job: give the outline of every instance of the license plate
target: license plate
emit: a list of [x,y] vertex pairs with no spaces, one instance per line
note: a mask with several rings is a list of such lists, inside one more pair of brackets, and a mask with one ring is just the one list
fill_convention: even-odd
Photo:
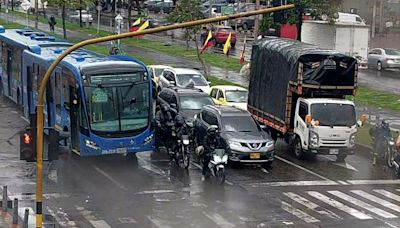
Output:
[[250,159],[260,159],[260,153],[250,153]]
[[329,154],[334,155],[340,154],[339,153],[339,149],[330,149],[329,152]]

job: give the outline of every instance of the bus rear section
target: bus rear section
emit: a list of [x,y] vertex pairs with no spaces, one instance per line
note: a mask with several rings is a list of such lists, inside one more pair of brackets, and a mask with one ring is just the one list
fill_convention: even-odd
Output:
[[[83,86],[79,94],[71,97],[72,103],[76,108],[71,108],[71,140],[73,150],[77,150],[79,140],[79,152],[81,156],[101,155],[112,154],[127,154],[131,153],[152,151],[154,143],[153,134],[151,127],[152,112],[151,99],[151,80],[148,76],[147,68],[140,64],[128,61],[111,61],[105,62],[89,63],[80,67]],[[72,127],[73,124],[78,125],[86,116],[87,126]],[[84,117],[78,117],[78,113],[84,112]],[[79,100],[83,105],[76,104],[75,100]],[[74,139],[74,135],[79,135],[79,138]],[[74,121],[73,118],[80,119],[80,121]],[[74,133],[74,128],[79,134]],[[83,108],[83,110],[73,110]]]

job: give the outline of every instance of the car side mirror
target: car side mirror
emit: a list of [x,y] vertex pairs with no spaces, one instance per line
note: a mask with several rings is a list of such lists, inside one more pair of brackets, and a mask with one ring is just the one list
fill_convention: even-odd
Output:
[[174,81],[169,81],[169,84],[172,86],[176,86],[176,82]]
[[211,82],[209,81],[206,82],[208,83],[206,84],[211,85]]
[[265,125],[260,125],[260,127],[262,130],[266,130],[267,128],[267,126]]

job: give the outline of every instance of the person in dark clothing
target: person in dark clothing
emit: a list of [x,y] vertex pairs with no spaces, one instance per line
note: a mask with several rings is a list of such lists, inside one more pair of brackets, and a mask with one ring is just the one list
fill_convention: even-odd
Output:
[[384,120],[379,123],[378,123],[373,127],[370,129],[369,133],[371,137],[372,138],[374,151],[379,154],[382,153],[383,153],[382,148],[382,142],[384,141],[384,137],[389,135],[391,134],[389,124],[386,120]]
[[167,126],[168,124],[173,123],[173,120],[172,115],[170,109],[168,105],[163,105],[160,110],[158,110],[155,116],[156,128],[156,148],[160,147],[160,142],[163,142],[164,145],[166,141],[167,142],[171,135],[171,131],[170,127],[172,126]]
[[52,16],[54,15],[50,16],[49,22],[48,22],[50,27],[50,31],[54,33],[54,28],[56,24],[56,20],[54,16]]
[[212,125],[208,127],[207,131],[207,135],[204,137],[203,142],[203,148],[200,148],[200,153],[203,159],[202,175],[202,179],[204,182],[205,178],[206,170],[208,169],[208,165],[211,159],[211,156],[215,149],[223,149],[228,150],[228,147],[224,139],[220,137],[219,133],[217,131],[218,127],[214,125]]

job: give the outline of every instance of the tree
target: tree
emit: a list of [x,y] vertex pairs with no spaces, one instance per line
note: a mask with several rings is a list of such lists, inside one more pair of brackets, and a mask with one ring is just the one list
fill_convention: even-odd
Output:
[[[206,18],[201,9],[202,5],[201,0],[180,0],[175,7],[173,11],[168,17],[168,21],[175,23],[179,23],[196,20],[203,19]],[[187,48],[189,47],[189,43],[192,39],[195,43],[197,56],[204,69],[205,74],[208,79],[208,74],[205,63],[201,57],[198,42],[198,37],[201,30],[201,26],[194,26],[192,27],[185,28],[184,32],[184,36],[186,40]]]
[[[260,26],[261,26],[260,31],[264,31],[269,28],[273,27],[278,28],[283,24],[289,23],[290,24],[296,24],[298,34],[298,38],[301,42],[301,36],[303,21],[303,17],[306,13],[310,15],[313,19],[322,19],[323,15],[325,15],[330,24],[334,24],[337,17],[337,13],[339,8],[343,1],[344,0],[287,0],[287,4],[295,4],[295,8],[291,10],[285,12],[281,12],[275,13],[283,16],[275,18],[281,18],[280,21],[275,20],[271,23],[270,19],[272,19],[270,15],[266,15],[263,17],[263,21]],[[279,3],[282,1],[278,1]]]

